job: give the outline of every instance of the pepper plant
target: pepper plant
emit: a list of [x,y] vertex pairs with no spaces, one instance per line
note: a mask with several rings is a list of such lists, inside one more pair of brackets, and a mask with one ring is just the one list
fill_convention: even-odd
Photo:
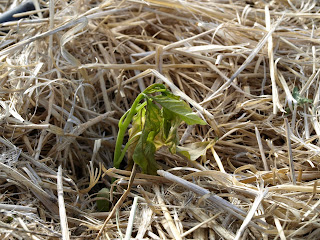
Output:
[[[205,121],[192,111],[188,104],[173,94],[162,84],[153,84],[138,95],[131,107],[121,118],[119,122],[119,129],[114,156],[114,167],[118,169],[127,152],[129,161],[134,161],[141,168],[143,173],[150,174],[156,174],[158,166],[155,160],[155,153],[163,146],[167,146],[171,153],[176,153],[176,147],[179,141],[177,133],[178,127],[183,121],[187,124],[192,125],[197,124],[206,125]],[[129,138],[123,149],[122,148],[125,135],[128,128],[132,121],[132,127],[129,131]]]

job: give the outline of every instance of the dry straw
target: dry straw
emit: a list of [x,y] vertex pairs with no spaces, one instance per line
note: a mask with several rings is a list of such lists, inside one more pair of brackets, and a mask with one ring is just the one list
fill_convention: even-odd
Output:
[[[319,79],[319,3],[315,0],[234,1],[224,0],[211,1],[117,0],[104,1],[100,0],[46,1],[34,0],[36,8],[31,18],[0,24],[0,119],[1,123],[0,150],[0,239],[8,239],[145,239],[319,239],[319,227],[319,142],[320,128],[319,115],[320,84]],[[163,148],[156,156],[161,169],[156,176],[142,174],[138,167],[133,170],[111,168],[119,119],[130,107],[137,95],[154,82],[163,83],[174,93],[189,103],[192,109],[208,121],[208,126],[180,126],[179,134],[183,145],[209,140],[205,154],[194,161],[170,153]],[[105,187],[110,189],[110,212],[97,212],[98,191]],[[0,4],[0,12],[7,11],[11,1]]]

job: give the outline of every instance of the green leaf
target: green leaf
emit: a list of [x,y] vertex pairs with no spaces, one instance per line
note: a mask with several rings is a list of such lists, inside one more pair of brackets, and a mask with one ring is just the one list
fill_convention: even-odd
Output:
[[177,146],[177,152],[188,158],[188,159],[193,161],[198,159],[200,157],[205,155],[207,151],[207,149],[213,146],[214,142],[212,141],[206,141],[204,142],[199,142],[193,143],[183,146]]
[[294,99],[298,102],[298,105],[302,105],[303,104],[308,103],[312,104],[313,102],[313,100],[311,99],[301,97],[299,91],[298,87],[294,87],[292,95]]
[[192,110],[187,103],[186,103],[182,100],[171,94],[169,95],[159,95],[150,97],[152,98],[152,99],[163,107],[177,115],[184,121],[188,124],[191,125],[197,124],[206,125],[207,123],[200,118],[196,113],[192,112]]
[[105,212],[110,210],[110,204],[109,200],[110,198],[109,189],[107,188],[103,188],[98,192],[97,197],[101,198],[105,198],[96,201],[97,206],[97,210],[101,212]]
[[133,157],[134,162],[138,164],[141,168],[143,173],[155,175],[158,168],[155,158],[156,147],[154,142],[156,135],[160,132],[161,120],[162,119],[161,114],[159,107],[154,104],[150,99],[147,99],[147,103],[146,116],[145,124],[141,135],[134,152]]
[[294,87],[292,95],[294,99],[298,102],[299,102],[300,96],[298,87]]

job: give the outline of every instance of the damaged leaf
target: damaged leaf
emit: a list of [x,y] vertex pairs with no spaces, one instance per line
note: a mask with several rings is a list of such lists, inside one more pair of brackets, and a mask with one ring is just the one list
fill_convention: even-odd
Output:
[[200,157],[206,155],[207,150],[212,146],[214,145],[214,142],[212,141],[206,141],[204,142],[199,142],[188,144],[184,146],[178,146],[177,148],[177,152],[182,155],[188,158],[189,160],[194,161],[198,159]]

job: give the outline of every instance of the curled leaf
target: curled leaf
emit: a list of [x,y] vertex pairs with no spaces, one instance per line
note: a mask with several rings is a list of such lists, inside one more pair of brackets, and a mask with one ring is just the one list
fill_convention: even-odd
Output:
[[133,157],[134,162],[138,164],[141,168],[143,173],[155,175],[158,168],[155,158],[156,147],[154,141],[156,135],[160,132],[161,120],[161,116],[159,107],[154,104],[149,98],[147,101],[146,118],[143,130],[134,152]]
[[129,167],[133,165],[132,158],[133,155],[136,147],[140,138],[138,135],[141,135],[142,130],[145,123],[145,118],[146,110],[147,109],[143,108],[133,117],[132,123],[132,127],[131,127],[128,132],[129,134],[129,138],[128,142],[132,140],[132,142],[128,148],[127,155],[128,159],[128,163]]

